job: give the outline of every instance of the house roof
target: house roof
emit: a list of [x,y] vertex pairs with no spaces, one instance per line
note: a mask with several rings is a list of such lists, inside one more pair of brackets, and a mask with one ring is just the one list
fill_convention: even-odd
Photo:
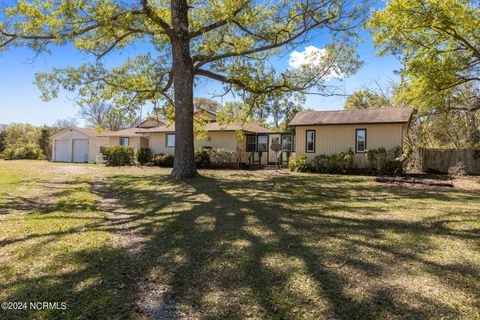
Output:
[[97,134],[97,136],[104,137],[126,137],[139,136],[138,132],[140,131],[143,132],[147,130],[149,130],[145,128],[126,128],[128,129],[124,129],[116,131],[110,131]]
[[[222,125],[217,122],[211,122],[206,124],[206,130],[211,132],[220,131],[231,131],[242,130],[248,132],[261,133],[265,133],[269,132],[269,130],[256,124],[252,123],[244,123],[242,128],[242,124],[230,124]],[[159,126],[154,128],[142,129],[141,131],[142,133],[165,132],[175,132],[175,124],[173,123],[168,126]]]
[[383,108],[381,109],[371,109],[349,110],[327,111],[317,111],[299,112],[290,123],[291,126],[316,125],[327,125],[350,124],[363,124],[386,123],[408,123],[410,120],[413,113],[413,108]]
[[165,124],[165,121],[160,119],[155,118],[150,116],[147,117],[136,126],[137,127],[142,127],[142,125],[148,121],[152,121],[152,120],[158,123],[159,124]]
[[72,127],[70,128],[65,128],[53,135],[52,136],[51,138],[53,138],[67,130],[74,130],[83,134],[91,138],[96,138],[98,135],[95,128],[84,128],[76,127]]

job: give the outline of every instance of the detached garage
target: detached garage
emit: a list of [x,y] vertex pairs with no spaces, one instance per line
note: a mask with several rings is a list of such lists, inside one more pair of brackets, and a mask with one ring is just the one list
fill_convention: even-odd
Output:
[[108,145],[108,138],[102,137],[98,137],[95,129],[89,128],[76,128],[68,128],[64,129],[52,136],[52,161],[60,162],[90,163],[95,161],[100,152],[101,147]]

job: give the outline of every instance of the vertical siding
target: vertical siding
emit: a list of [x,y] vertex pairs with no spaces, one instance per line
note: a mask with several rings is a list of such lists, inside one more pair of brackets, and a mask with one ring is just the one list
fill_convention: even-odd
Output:
[[[302,126],[296,127],[296,156],[305,156],[310,160],[320,154],[333,154],[347,150],[351,147],[355,152],[355,145],[356,129],[367,129],[367,148],[376,148],[383,147],[387,149],[392,149],[403,144],[403,134],[406,128],[401,124],[370,124],[368,125],[341,125],[319,126]],[[306,130],[315,130],[315,153],[306,153]],[[366,165],[366,158],[364,154],[357,154],[355,157],[355,162],[357,166],[362,166]]]

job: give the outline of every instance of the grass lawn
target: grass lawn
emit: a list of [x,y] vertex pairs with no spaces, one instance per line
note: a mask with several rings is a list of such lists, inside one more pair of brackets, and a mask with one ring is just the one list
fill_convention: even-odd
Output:
[[201,171],[202,177],[180,183],[169,178],[169,170],[154,168],[108,168],[99,166],[58,164],[36,161],[0,161],[0,302],[67,302],[66,310],[0,310],[0,319],[148,319],[205,319],[389,319],[396,318],[469,319],[480,318],[480,177],[461,181],[456,189],[407,187],[375,183],[371,177],[301,174],[272,171]]

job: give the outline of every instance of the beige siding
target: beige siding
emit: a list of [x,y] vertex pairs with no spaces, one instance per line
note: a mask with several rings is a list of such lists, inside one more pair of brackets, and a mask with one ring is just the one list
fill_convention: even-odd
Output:
[[[138,137],[129,137],[129,145],[136,149],[143,148],[148,148],[149,146],[148,138],[144,137],[140,137],[136,136]],[[109,137],[109,145],[115,146],[120,144],[120,137],[116,136],[118,137]]]
[[[208,132],[207,137],[201,140],[195,139],[194,144],[196,149],[205,146],[210,146],[216,148],[221,148],[237,152],[238,147],[241,152],[241,156],[242,162],[246,162],[245,149],[245,139],[238,140],[235,135],[235,132],[228,131],[224,132]],[[174,147],[166,147],[166,133],[152,133],[150,139],[150,148],[153,154],[166,153],[170,154],[174,154]]]
[[[296,127],[296,157],[303,155],[312,160],[316,155],[323,154],[333,154],[347,150],[351,147],[355,152],[355,141],[356,129],[367,129],[367,148],[376,148],[383,147],[388,150],[403,145],[403,135],[406,130],[406,125],[398,124],[372,124],[368,125],[341,125],[319,126],[302,126]],[[315,153],[306,153],[306,130],[315,130]],[[361,167],[366,165],[366,158],[364,154],[356,154],[355,159],[356,165]]]

